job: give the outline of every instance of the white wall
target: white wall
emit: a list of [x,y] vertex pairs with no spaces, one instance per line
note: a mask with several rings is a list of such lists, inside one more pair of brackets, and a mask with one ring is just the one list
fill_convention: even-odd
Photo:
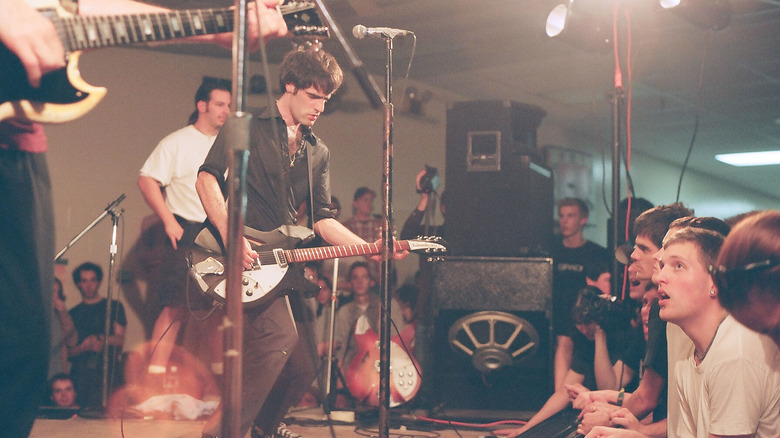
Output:
[[[193,108],[193,95],[203,76],[231,77],[230,60],[168,54],[136,49],[109,49],[83,55],[80,63],[83,76],[88,83],[108,87],[108,95],[96,109],[74,122],[48,127],[50,146],[49,158],[54,188],[57,248],[61,248],[122,193],[127,194],[118,237],[119,251],[117,265],[136,240],[143,218],[151,213],[135,185],[138,170],[160,138],[183,125]],[[381,193],[383,145],[382,111],[371,110],[357,83],[348,74],[346,95],[339,111],[321,118],[314,130],[332,149],[332,193],[342,201],[343,219],[351,215],[351,200],[355,187],[366,185]],[[446,104],[461,98],[428,85],[409,82],[418,88],[433,91],[433,98],[425,106],[425,116],[410,116],[401,113],[402,83],[400,78],[395,80],[394,99],[396,114],[394,128],[394,218],[397,231],[416,204],[414,177],[424,164],[438,167],[444,180]],[[748,209],[777,207],[778,200],[754,194],[704,176],[688,173],[681,198],[699,214],[725,217]],[[95,261],[108,270],[111,219],[106,218],[69,250],[65,257],[69,264],[58,268],[57,275],[63,279],[70,308],[80,300],[70,277],[71,270],[83,261]],[[677,178],[675,166],[635,154],[632,173],[638,194],[656,203],[673,202]],[[539,130],[539,144],[552,144],[588,151],[594,154],[594,191],[600,190],[601,176],[598,142],[585,140],[595,146],[583,146],[583,136],[568,135],[556,127],[554,115],[549,115]],[[597,201],[586,236],[602,244],[606,242],[606,209]],[[136,315],[130,312],[126,347],[131,348],[143,341],[143,333]],[[411,256],[398,265],[401,281],[413,273],[417,265],[417,257]],[[266,106],[259,96],[250,96],[247,104],[252,107]],[[250,74],[260,72],[259,66],[251,65]],[[381,202],[377,199],[374,211],[379,212]],[[594,193],[593,200],[600,200],[600,194]],[[383,77],[376,80],[382,88]]]

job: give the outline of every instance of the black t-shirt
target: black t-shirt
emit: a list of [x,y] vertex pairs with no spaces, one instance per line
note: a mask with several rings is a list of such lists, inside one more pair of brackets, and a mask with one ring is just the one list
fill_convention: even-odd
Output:
[[645,368],[652,369],[655,373],[664,378],[666,382],[660,394],[658,404],[653,411],[653,416],[654,422],[667,417],[668,367],[668,359],[666,329],[666,321],[662,320],[659,315],[660,307],[655,300],[651,306],[648,321],[648,337],[646,353],[644,364]]
[[[103,297],[99,302],[92,304],[81,303],[73,308],[69,311],[75,327],[78,333],[78,344],[82,343],[88,336],[93,335],[101,337],[105,335],[105,327],[107,300]],[[112,300],[111,305],[111,317],[110,330],[109,334],[114,335],[114,322],[122,326],[126,326],[127,322],[125,310],[121,302]],[[70,359],[74,365],[88,361],[92,357],[98,357],[103,355],[97,352],[85,352]],[[122,349],[115,346],[110,346],[110,357],[115,357],[113,356]]]
[[579,291],[586,286],[585,277],[586,267],[592,263],[609,263],[610,257],[606,249],[592,242],[588,241],[582,246],[575,248],[567,248],[559,240],[552,248],[551,252],[554,264],[553,287],[553,328],[554,334],[568,336],[576,331],[572,317],[572,309]]

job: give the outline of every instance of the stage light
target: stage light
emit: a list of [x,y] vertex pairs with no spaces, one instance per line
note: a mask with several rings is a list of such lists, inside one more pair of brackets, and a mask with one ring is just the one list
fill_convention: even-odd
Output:
[[732,11],[731,6],[728,0],[660,0],[660,4],[662,8],[672,10],[686,20],[704,29],[711,29],[716,31],[724,29],[729,25]]
[[546,32],[548,36],[559,39],[586,51],[608,52],[610,48],[611,37],[609,13],[603,9],[602,0],[569,0],[568,4],[559,4],[549,13],[546,23]]

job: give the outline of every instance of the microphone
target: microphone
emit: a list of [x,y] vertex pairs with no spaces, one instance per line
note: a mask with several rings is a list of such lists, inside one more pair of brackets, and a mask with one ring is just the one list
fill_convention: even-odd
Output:
[[387,38],[392,39],[399,35],[405,35],[413,33],[413,32],[401,29],[382,27],[367,27],[359,24],[354,26],[352,32],[354,37],[358,39],[363,39],[364,37]]

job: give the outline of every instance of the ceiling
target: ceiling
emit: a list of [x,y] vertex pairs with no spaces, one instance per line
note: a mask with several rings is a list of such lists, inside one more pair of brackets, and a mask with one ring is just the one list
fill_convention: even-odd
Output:
[[[730,0],[733,11],[730,25],[722,31],[706,31],[657,6],[656,0],[623,0],[618,39],[624,81],[628,86],[627,52],[631,35],[631,149],[681,166],[695,136],[688,167],[777,198],[780,194],[780,168],[776,166],[736,168],[715,161],[714,153],[780,149],[780,0]],[[609,151],[611,140],[611,105],[606,96],[614,90],[614,53],[588,53],[545,35],[544,26],[547,15],[560,0],[324,0],[324,4],[363,63],[379,78],[383,78],[387,54],[383,40],[355,40],[350,31],[356,24],[412,30],[418,38],[410,78],[471,99],[508,99],[542,106],[548,114],[543,122],[552,120],[571,137],[599,145],[582,145],[590,149],[603,145]],[[395,38],[394,71],[396,78],[402,77],[413,45],[410,37]],[[215,6],[213,1],[182,5],[181,0],[157,2],[173,8]],[[333,38],[325,46],[337,54],[341,49]],[[269,55],[278,61],[280,52]]]

